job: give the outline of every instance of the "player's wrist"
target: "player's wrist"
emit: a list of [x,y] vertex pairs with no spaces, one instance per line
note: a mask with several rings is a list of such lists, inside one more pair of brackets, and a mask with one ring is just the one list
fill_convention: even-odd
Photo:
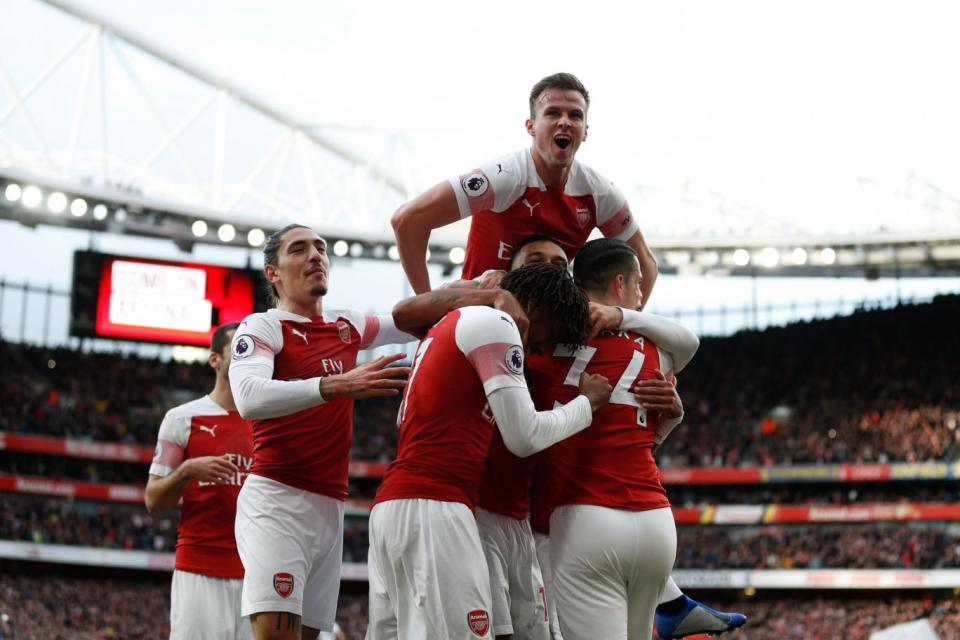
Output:
[[335,375],[323,376],[319,378],[319,390],[321,398],[325,401],[329,401],[337,398],[341,396],[343,391],[343,383],[342,376]]

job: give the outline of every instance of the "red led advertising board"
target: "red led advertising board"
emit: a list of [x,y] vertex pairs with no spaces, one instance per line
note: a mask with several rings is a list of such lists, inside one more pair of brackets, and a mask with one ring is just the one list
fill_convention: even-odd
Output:
[[86,337],[96,337],[203,346],[209,345],[212,333],[220,324],[239,321],[251,313],[265,308],[257,299],[257,271],[197,263],[159,260],[77,251],[74,260],[74,276],[71,305],[71,334]]

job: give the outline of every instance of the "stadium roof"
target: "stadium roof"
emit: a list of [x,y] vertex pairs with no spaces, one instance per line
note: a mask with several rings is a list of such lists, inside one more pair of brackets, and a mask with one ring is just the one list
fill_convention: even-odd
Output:
[[[9,0],[0,29],[0,173],[144,199],[238,224],[276,226],[296,218],[331,234],[389,240],[388,215],[409,196],[478,162],[529,143],[523,127],[528,87],[540,76],[563,68],[578,73],[592,90],[591,133],[580,157],[613,178],[627,194],[652,244],[667,250],[736,247],[902,244],[925,238],[939,242],[960,238],[960,177],[954,155],[960,143],[960,86],[949,81],[960,47],[951,30],[960,8],[922,2],[895,5],[815,3],[791,8],[753,1],[721,6],[706,1],[631,6],[561,2],[523,4],[489,3],[466,12],[441,2],[367,5],[283,2],[269,5],[177,0],[149,5],[111,0]],[[438,237],[449,245],[463,240],[465,227],[460,224]]]

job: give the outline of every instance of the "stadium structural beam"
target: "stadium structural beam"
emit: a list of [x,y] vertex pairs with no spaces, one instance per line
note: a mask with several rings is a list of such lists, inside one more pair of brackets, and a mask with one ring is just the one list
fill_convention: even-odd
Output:
[[347,148],[318,133],[315,128],[308,123],[300,121],[239,86],[231,83],[224,78],[194,63],[132,31],[116,24],[99,14],[68,0],[41,0],[47,4],[86,22],[99,26],[130,45],[152,56],[209,85],[219,88],[243,104],[271,119],[300,132],[311,141],[350,164],[367,167],[372,175],[378,178],[398,194],[405,197],[409,195],[400,180],[382,167],[376,166]]

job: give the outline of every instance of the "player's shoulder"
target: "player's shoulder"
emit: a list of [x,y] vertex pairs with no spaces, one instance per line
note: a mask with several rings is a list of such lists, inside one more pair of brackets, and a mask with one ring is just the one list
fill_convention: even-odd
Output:
[[354,309],[344,308],[346,309],[339,309],[325,310],[323,313],[323,321],[327,323],[335,323],[345,321],[351,324],[358,332],[363,333],[364,327],[367,320],[371,314]]
[[599,197],[606,196],[615,190],[612,181],[588,165],[575,160],[566,186],[567,195],[575,196],[592,195]]
[[499,185],[511,183],[519,187],[536,186],[539,181],[531,154],[529,149],[522,149],[501,156],[486,165],[486,171],[491,181]]
[[503,343],[520,344],[520,334],[515,322],[508,314],[488,306],[471,306],[460,309],[456,329],[456,339],[459,346],[466,352],[484,344],[497,343]]
[[280,320],[286,315],[295,315],[276,309],[271,309],[267,311],[253,313],[247,316],[240,322],[234,335],[239,336],[248,333],[259,333],[265,331],[269,331],[279,327]]
[[215,402],[208,396],[204,396],[173,407],[167,411],[165,419],[189,421],[196,416],[227,415],[228,412]]

